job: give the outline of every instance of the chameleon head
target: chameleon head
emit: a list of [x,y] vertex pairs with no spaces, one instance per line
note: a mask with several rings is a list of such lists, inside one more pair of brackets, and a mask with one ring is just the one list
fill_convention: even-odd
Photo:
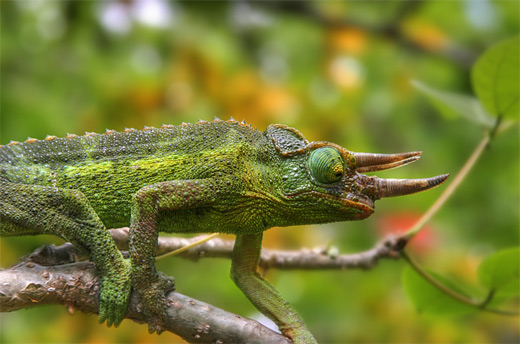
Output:
[[362,173],[385,170],[406,165],[419,159],[422,152],[413,152],[393,154],[377,154],[352,152],[336,144],[324,141],[308,142],[298,130],[282,125],[272,125],[266,130],[281,158],[279,167],[282,172],[281,191],[285,206],[275,221],[276,225],[305,224],[364,219],[373,213],[375,201],[381,198],[406,195],[426,190],[439,185],[447,179],[448,174],[422,179],[384,179],[373,176],[367,176]]
[[307,148],[307,160],[306,164],[309,179],[313,185],[310,190],[301,194],[313,195],[315,199],[321,199],[326,201],[317,201],[324,203],[340,217],[344,220],[356,220],[368,217],[374,210],[374,202],[380,198],[406,195],[426,190],[438,186],[448,178],[448,174],[440,175],[435,177],[420,179],[383,179],[376,176],[368,176],[361,173],[385,170],[405,165],[420,159],[421,152],[412,152],[393,154],[356,153],[329,142],[312,142]]
[[[306,172],[305,176],[295,175],[296,182],[287,177],[285,191],[285,198],[292,204],[291,209],[300,209],[305,206],[305,214],[298,214],[299,223],[320,223],[327,222],[364,219],[374,212],[374,202],[380,198],[406,195],[430,189],[439,185],[448,178],[448,174],[422,179],[383,179],[376,176],[367,176],[362,173],[379,171],[406,165],[419,159],[421,152],[413,152],[393,154],[376,154],[351,152],[344,148],[328,142],[314,142],[309,144],[307,152],[301,155]],[[297,156],[291,157],[300,160]]]

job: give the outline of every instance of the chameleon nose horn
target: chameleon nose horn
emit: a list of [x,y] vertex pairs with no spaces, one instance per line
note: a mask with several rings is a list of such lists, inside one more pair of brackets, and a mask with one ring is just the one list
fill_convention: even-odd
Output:
[[[432,178],[416,179],[382,179],[375,177],[375,185],[380,197],[390,197],[410,194],[426,190],[438,186],[448,178],[449,174],[444,174]],[[418,151],[411,152],[392,154],[364,153],[352,153],[355,158],[357,166],[357,171],[361,173],[366,172],[372,172],[394,168],[406,165],[419,159],[422,152]]]
[[377,178],[376,187],[378,191],[381,198],[386,197],[391,197],[411,194],[433,188],[441,184],[448,178],[449,174],[445,174],[434,177],[419,179],[381,179]]
[[420,151],[411,152],[392,154],[366,153],[353,153],[356,161],[357,167],[357,171],[361,173],[367,172],[371,172],[390,169],[406,165],[415,161],[419,159],[422,152]]

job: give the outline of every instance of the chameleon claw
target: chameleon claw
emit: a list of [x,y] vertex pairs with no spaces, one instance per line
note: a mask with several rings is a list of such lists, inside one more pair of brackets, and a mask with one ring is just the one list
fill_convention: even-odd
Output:
[[106,316],[100,307],[100,311],[98,321],[101,325],[102,324],[104,323],[106,319]]

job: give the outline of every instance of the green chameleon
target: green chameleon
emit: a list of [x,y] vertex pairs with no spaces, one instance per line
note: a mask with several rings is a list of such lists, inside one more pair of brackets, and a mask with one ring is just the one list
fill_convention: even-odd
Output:
[[[0,147],[0,229],[3,236],[53,234],[61,237],[88,253],[100,276],[100,322],[118,326],[125,316],[132,287],[142,301],[150,332],[161,331],[166,311],[165,293],[174,289],[173,278],[160,278],[154,263],[159,232],[194,233],[230,233],[236,235],[231,267],[231,278],[256,307],[278,325],[283,334],[297,343],[316,343],[298,314],[282,297],[272,285],[257,273],[263,232],[271,227],[322,223],[364,219],[374,212],[374,201],[381,198],[409,194],[435,187],[444,181],[448,175],[424,179],[394,180],[359,174],[401,166],[417,160],[421,152],[393,154],[354,153],[336,144],[323,141],[309,143],[298,130],[274,123],[262,133],[243,122],[216,120],[212,122],[199,121],[195,124],[169,125],[141,130],[127,129],[122,132],[107,131],[103,134],[88,133],[84,136],[69,135],[63,139],[49,136],[44,140],[29,139],[23,143],[14,142]],[[124,259],[107,230],[130,225],[130,261]]]

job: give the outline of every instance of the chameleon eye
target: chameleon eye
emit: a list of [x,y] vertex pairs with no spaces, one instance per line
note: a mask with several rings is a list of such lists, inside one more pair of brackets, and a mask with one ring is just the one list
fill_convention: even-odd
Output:
[[329,147],[322,147],[324,148],[319,148],[313,151],[310,156],[308,162],[309,169],[312,176],[315,180],[321,183],[328,184],[334,183],[340,180],[344,173],[344,163],[341,155],[335,148]]

